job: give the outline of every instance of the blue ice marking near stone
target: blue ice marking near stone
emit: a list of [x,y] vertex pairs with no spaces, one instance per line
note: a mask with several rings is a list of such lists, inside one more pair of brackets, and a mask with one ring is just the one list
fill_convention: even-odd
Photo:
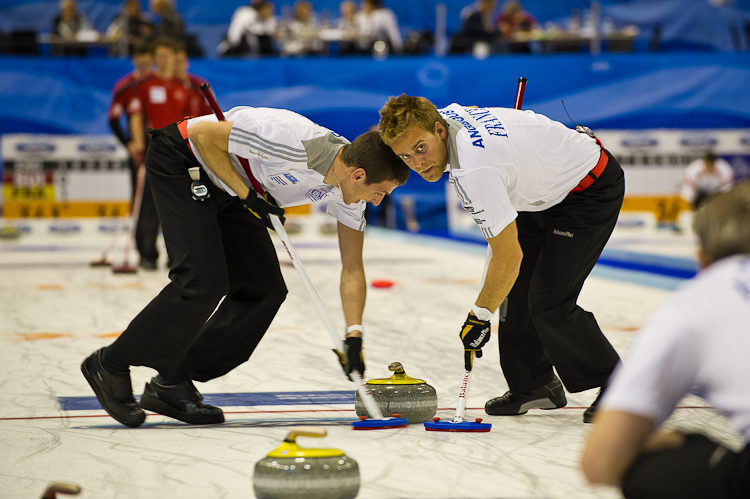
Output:
[[[308,405],[354,404],[355,391],[311,391],[309,392],[269,392],[247,393],[227,393],[203,394],[205,404],[223,407],[236,406],[285,406]],[[101,406],[95,396],[88,396],[84,397],[57,397],[61,410],[67,411],[78,410],[99,410]]]

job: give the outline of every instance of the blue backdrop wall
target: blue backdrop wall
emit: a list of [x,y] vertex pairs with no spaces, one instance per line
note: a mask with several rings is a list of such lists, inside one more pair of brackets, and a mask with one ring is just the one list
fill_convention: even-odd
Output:
[[[524,107],[568,123],[560,101],[564,100],[571,117],[594,128],[713,128],[750,126],[750,53],[609,55],[597,57],[585,55],[529,56],[497,56],[480,61],[467,57],[393,57],[381,62],[368,57],[240,60],[194,60],[191,71],[211,81],[223,109],[238,105],[277,107],[294,110],[352,139],[378,121],[378,110],[389,96],[403,93],[426,96],[440,107],[454,102],[483,106],[512,106],[518,76],[529,78]],[[20,132],[53,133],[108,133],[106,114],[112,86],[118,78],[130,70],[128,61],[105,59],[0,57],[0,133]]]

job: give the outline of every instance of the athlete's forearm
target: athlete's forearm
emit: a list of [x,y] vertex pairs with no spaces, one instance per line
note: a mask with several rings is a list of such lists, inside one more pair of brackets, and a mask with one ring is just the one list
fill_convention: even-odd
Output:
[[518,239],[518,234],[515,220],[498,235],[488,240],[492,253],[492,257],[489,263],[482,288],[475,304],[494,312],[508,295],[514,284],[518,275],[523,255]]
[[188,130],[188,135],[199,154],[209,169],[213,173],[228,186],[241,198],[245,199],[251,190],[233,166],[228,154],[228,138],[233,122],[200,122],[192,125]]

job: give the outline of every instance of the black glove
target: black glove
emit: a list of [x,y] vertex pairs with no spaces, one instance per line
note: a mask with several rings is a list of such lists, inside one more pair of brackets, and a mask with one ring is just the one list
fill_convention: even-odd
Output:
[[463,326],[459,335],[464,345],[465,353],[465,370],[471,370],[473,366],[473,357],[482,358],[482,353],[481,348],[489,341],[491,333],[490,330],[490,321],[483,321],[469,314]]
[[475,357],[480,358],[482,357],[482,350],[465,350],[464,358],[465,366],[465,370],[470,371],[473,369],[473,362]]
[[362,350],[362,337],[346,337],[344,340],[344,353],[336,349],[333,350],[337,355],[343,370],[347,377],[351,381],[350,373],[355,370],[358,371],[363,377],[365,369],[364,358]]
[[273,229],[273,225],[271,223],[268,215],[273,214],[279,216],[282,225],[285,223],[284,210],[280,208],[273,197],[267,192],[264,197],[260,197],[255,191],[250,190],[247,197],[241,200],[241,204],[264,223],[268,228]]

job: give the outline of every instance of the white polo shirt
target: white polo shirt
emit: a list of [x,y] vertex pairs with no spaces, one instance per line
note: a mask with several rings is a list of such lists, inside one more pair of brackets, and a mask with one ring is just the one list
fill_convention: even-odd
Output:
[[542,115],[533,112],[502,108],[473,108],[452,104],[438,112],[448,121],[448,146],[450,181],[454,186],[463,206],[474,218],[485,238],[495,237],[516,218],[518,211],[543,211],[561,202],[597,164],[602,151],[595,139],[571,129]]
[[731,424],[743,437],[746,443],[750,441],[750,262],[750,256],[735,256],[717,261],[702,271],[651,318],[635,338],[622,364],[618,365],[600,405],[600,410],[625,412],[649,418],[659,425],[667,419],[678,402],[688,393],[693,393],[705,399],[714,407],[726,414]]
[[728,190],[732,185],[734,178],[734,173],[730,164],[725,160],[721,158],[717,158],[714,163],[715,167],[714,171],[710,173],[706,170],[705,159],[701,158],[694,161],[688,165],[685,171],[681,191],[681,197],[691,204],[695,200],[696,193],[701,192],[712,194]]
[[[328,201],[327,213],[348,227],[361,231],[365,228],[364,210],[366,202],[362,201],[348,205],[344,203],[339,188],[326,184],[323,180],[339,150],[350,141],[298,114],[288,110],[239,106],[225,112],[226,121],[234,123],[228,141],[229,157],[236,171],[250,187],[250,182],[237,157],[247,158],[252,173],[266,191],[271,193],[281,208]],[[190,140],[193,153],[214,184],[233,196],[238,195],[216,176],[206,164]],[[188,120],[187,127],[199,121],[218,121],[214,115],[208,115]]]

